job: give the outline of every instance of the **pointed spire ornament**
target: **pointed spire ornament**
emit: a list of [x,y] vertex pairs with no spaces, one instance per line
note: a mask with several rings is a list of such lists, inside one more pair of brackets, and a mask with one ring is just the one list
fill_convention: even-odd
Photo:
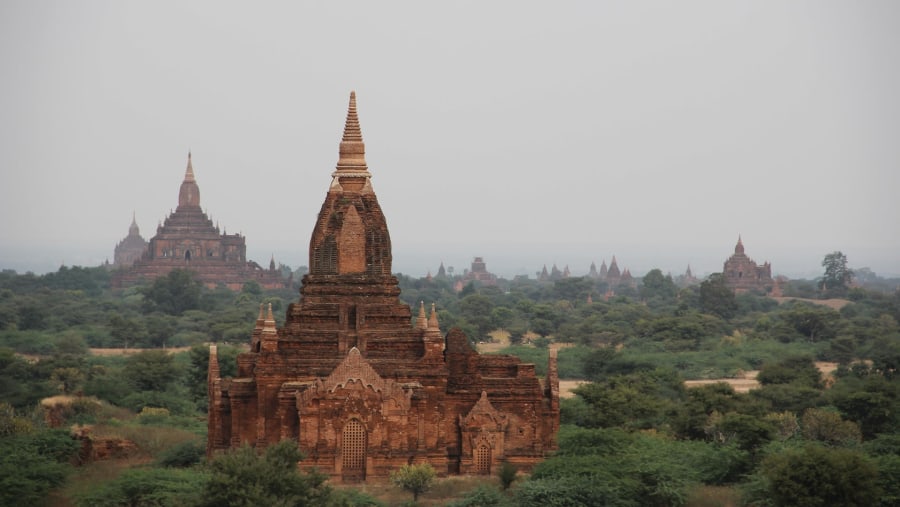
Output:
[[259,313],[256,321],[255,330],[261,331],[265,323],[264,304],[260,302],[259,309]]
[[263,327],[262,332],[263,335],[273,335],[277,334],[276,324],[274,318],[272,308],[272,304],[269,302],[267,314],[265,318]]
[[420,301],[420,305],[419,312],[418,316],[416,320],[416,328],[421,329],[428,329],[428,320],[426,316],[426,313],[424,305],[424,301]]
[[[357,112],[355,91],[351,91],[350,99],[343,137],[339,149],[339,158],[334,175],[344,191],[357,192],[364,190],[371,193],[371,187],[368,181],[371,176],[369,172],[365,158],[365,146],[363,141]],[[331,188],[334,189],[334,182]]]
[[189,151],[187,165],[184,179],[181,185],[179,192],[178,210],[188,207],[200,209],[200,194],[198,185],[193,171],[192,162],[192,155]]
[[428,323],[428,329],[439,329],[439,326],[435,303],[432,303],[431,312]]
[[185,176],[185,181],[191,181],[191,182],[195,181],[195,178],[192,166],[192,155],[189,150],[187,166]]

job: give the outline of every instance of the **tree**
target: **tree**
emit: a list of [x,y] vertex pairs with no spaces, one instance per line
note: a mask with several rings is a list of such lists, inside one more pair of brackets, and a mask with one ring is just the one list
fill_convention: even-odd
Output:
[[331,490],[325,484],[326,476],[315,472],[303,473],[298,470],[297,464],[303,457],[295,442],[286,440],[268,447],[262,454],[247,446],[230,451],[213,459],[209,465],[211,476],[204,486],[198,507],[246,507],[266,505],[292,507],[327,505]]
[[822,287],[824,291],[830,295],[841,295],[845,294],[852,279],[853,271],[847,267],[847,256],[838,250],[825,256],[822,263],[825,270],[822,280]]
[[505,460],[501,465],[501,466],[498,472],[498,476],[503,490],[507,490],[516,479],[518,471],[517,467]]
[[41,505],[50,490],[63,484],[65,477],[72,467],[67,463],[78,451],[79,445],[71,436],[67,430],[46,430],[34,433],[22,433],[0,437],[0,505]]
[[173,360],[172,356],[164,351],[154,350],[148,350],[129,356],[126,360],[124,373],[132,387],[139,391],[165,391],[182,373]]
[[757,375],[757,379],[762,385],[781,384],[795,384],[815,388],[821,387],[822,381],[821,373],[815,365],[812,357],[806,356],[789,356],[777,362],[764,364]]
[[704,312],[715,314],[725,319],[730,318],[735,315],[737,308],[737,304],[733,290],[727,286],[724,276],[720,273],[714,273],[700,284],[700,305]]
[[836,311],[826,307],[804,303],[797,303],[782,313],[782,318],[798,332],[807,337],[810,342],[827,340],[835,336],[837,332],[837,326],[840,321],[840,314]]
[[193,278],[192,272],[184,270],[176,269],[169,272],[166,276],[155,279],[152,285],[140,289],[140,293],[144,296],[144,311],[149,313],[157,310],[172,315],[181,315],[184,311],[199,308],[202,290],[202,285]]
[[115,345],[123,346],[125,348],[143,343],[147,334],[143,321],[129,317],[123,317],[118,314],[113,314],[108,321],[108,326]]
[[80,369],[71,367],[55,368],[51,375],[50,380],[51,384],[59,390],[64,395],[72,394],[82,385],[85,380],[85,375]]
[[466,322],[477,328],[477,335],[475,338],[480,341],[485,339],[488,333],[495,329],[495,325],[493,319],[493,314],[494,304],[488,297],[477,293],[472,293],[460,299],[458,305],[460,316],[464,318]]
[[673,299],[678,289],[670,276],[664,276],[660,269],[652,269],[643,277],[641,286],[639,292],[642,299],[646,300],[657,297],[667,300]]
[[861,442],[861,433],[858,425],[852,421],[844,421],[838,412],[813,408],[808,408],[802,416],[803,436],[808,440],[817,440],[826,444],[839,445],[855,444]]
[[414,465],[404,465],[390,473],[390,479],[391,483],[413,494],[413,501],[417,502],[419,495],[429,489],[436,475],[434,468],[428,463],[423,463]]
[[830,449],[815,445],[808,445],[802,448],[792,448],[767,456],[760,465],[760,473],[767,481],[769,485],[765,494],[774,501],[776,506],[807,507],[832,506],[862,506],[877,505],[880,493],[877,483],[878,472],[874,464],[860,452],[848,449]]
[[134,468],[126,470],[116,478],[86,490],[76,497],[76,506],[82,507],[156,506],[191,504],[190,500],[199,496],[206,475],[197,471],[173,468]]

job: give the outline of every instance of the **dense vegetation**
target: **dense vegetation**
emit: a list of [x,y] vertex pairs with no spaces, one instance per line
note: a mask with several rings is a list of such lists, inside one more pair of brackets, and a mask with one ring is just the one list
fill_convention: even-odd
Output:
[[[564,400],[559,452],[522,479],[505,469],[504,488],[480,487],[458,497],[452,505],[708,505],[706,496],[721,494],[747,505],[900,505],[900,294],[897,281],[880,278],[864,268],[853,273],[837,251],[822,262],[827,275],[816,281],[792,281],[783,286],[786,297],[805,298],[782,302],[750,293],[735,295],[717,275],[686,288],[654,269],[634,287],[621,287],[608,299],[604,283],[583,278],[502,281],[498,286],[467,285],[457,294],[451,279],[399,277],[404,300],[418,309],[419,301],[436,304],[442,328],[461,327],[475,342],[490,341],[502,329],[510,342],[503,352],[518,355],[544,372],[550,344],[566,344],[559,353],[562,378],[591,380],[576,390],[578,396]],[[358,491],[331,488],[316,474],[296,474],[293,446],[277,446],[261,455],[243,449],[206,463],[204,452],[207,342],[218,342],[223,376],[234,374],[234,357],[247,342],[261,303],[271,303],[278,320],[297,295],[296,289],[271,293],[250,282],[239,292],[205,289],[180,270],[146,285],[119,291],[108,290],[108,272],[102,268],[65,268],[44,276],[0,272],[0,504],[39,503],[54,490],[81,505],[229,505],[255,505],[281,499],[285,505],[379,505],[374,498]],[[139,459],[105,478],[87,478],[69,431],[47,427],[48,411],[66,424],[90,424],[95,434],[118,435],[137,442]],[[735,377],[756,369],[761,387],[743,394],[722,383],[687,389],[683,380]],[[123,347],[146,350],[124,356],[93,355],[88,348]],[[817,304],[815,298],[845,297],[849,303],[839,308]],[[824,377],[814,361],[839,363],[835,373]],[[865,284],[850,288],[848,274]],[[174,355],[160,348],[189,347]]]

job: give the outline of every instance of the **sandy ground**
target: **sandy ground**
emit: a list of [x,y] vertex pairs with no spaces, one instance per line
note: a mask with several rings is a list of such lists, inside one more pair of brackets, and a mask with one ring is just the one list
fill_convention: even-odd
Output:
[[812,299],[793,297],[772,297],[770,298],[780,303],[793,300],[801,301],[824,306],[831,308],[835,310],[839,310],[846,305],[850,303],[850,301],[845,299]]
[[714,379],[692,380],[686,380],[684,383],[686,387],[690,388],[722,382],[729,384],[737,393],[746,393],[758,387],[759,383],[756,379],[757,371],[750,371],[740,378],[724,378]]
[[575,396],[572,390],[581,385],[587,382],[583,380],[560,380],[560,398],[571,398]]
[[[728,378],[693,380],[687,380],[684,382],[686,387],[690,388],[722,382],[726,383],[732,386],[736,393],[746,393],[759,387],[759,383],[756,379],[758,371],[747,371],[740,378]],[[583,380],[560,380],[560,398],[570,398],[576,395],[571,391],[587,381]],[[826,385],[830,384],[828,379],[839,364],[831,362],[816,362],[815,365],[821,372],[826,381]]]

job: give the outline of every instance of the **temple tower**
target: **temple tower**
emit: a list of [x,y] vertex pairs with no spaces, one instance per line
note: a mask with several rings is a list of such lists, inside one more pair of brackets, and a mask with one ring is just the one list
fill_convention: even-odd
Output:
[[434,304],[427,318],[423,301],[414,320],[409,306],[401,302],[398,280],[391,273],[391,246],[386,221],[374,193],[357,114],[355,92],[351,94],[338,160],[310,240],[310,269],[301,282],[300,299],[288,306],[284,327],[277,328],[271,308],[259,312],[250,340],[250,351],[238,356],[238,378],[220,379],[210,373],[209,453],[243,445],[261,447],[287,439],[295,441],[306,457],[300,466],[315,467],[337,480],[352,482],[387,476],[395,468],[408,463],[430,462],[441,474],[466,473],[491,474],[505,460],[527,470],[555,448],[559,422],[559,390],[554,357],[550,360],[548,377],[542,382],[535,374],[535,367],[511,356],[480,356],[458,328],[442,334]]

